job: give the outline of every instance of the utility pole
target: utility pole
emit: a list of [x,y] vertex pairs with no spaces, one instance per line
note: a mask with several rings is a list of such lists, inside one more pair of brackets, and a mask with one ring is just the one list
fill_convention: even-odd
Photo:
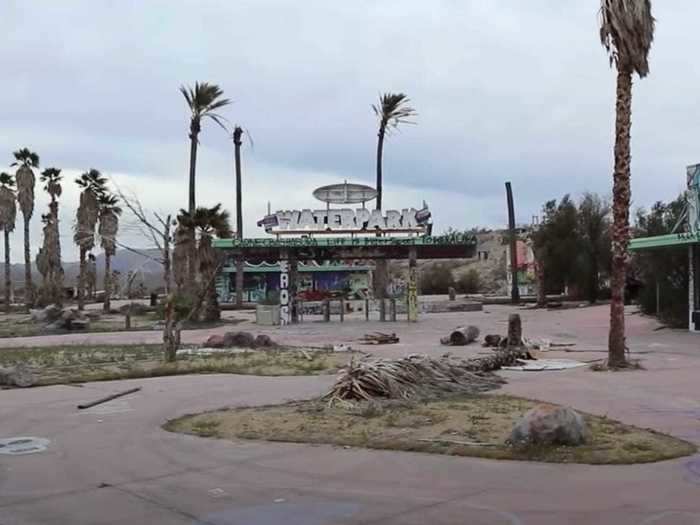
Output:
[[511,295],[511,303],[516,304],[520,302],[518,283],[517,266],[517,242],[515,224],[515,217],[512,190],[510,181],[505,183],[507,197],[508,215],[509,233],[510,259],[512,280]]

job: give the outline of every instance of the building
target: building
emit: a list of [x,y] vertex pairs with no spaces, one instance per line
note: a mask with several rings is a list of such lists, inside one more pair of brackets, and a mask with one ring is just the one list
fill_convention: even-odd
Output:
[[687,167],[687,189],[686,193],[687,205],[681,221],[676,227],[678,231],[670,234],[651,237],[631,239],[630,250],[634,251],[649,250],[687,250],[689,261],[689,287],[688,291],[689,321],[689,330],[695,332],[700,332],[700,194],[700,164],[695,164]]
[[[314,297],[313,292],[319,292],[319,296],[328,293],[343,293],[350,297],[360,298],[367,294],[370,284],[370,266],[359,262],[355,264],[348,264],[342,261],[334,262],[328,261],[321,263],[315,261],[299,262],[298,270],[299,274],[298,293],[302,296]],[[244,269],[244,290],[243,301],[248,302],[258,302],[273,297],[279,292],[280,274],[280,263],[263,262],[256,264],[246,262]],[[234,259],[229,259],[217,278],[217,292],[219,301],[224,303],[235,302],[235,279],[236,271]]]

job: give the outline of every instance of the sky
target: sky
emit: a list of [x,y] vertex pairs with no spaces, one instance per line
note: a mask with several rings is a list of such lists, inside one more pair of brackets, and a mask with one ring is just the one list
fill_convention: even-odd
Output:
[[[222,111],[229,122],[247,129],[253,141],[243,147],[244,233],[249,237],[265,236],[255,224],[271,201],[272,210],[323,206],[310,195],[315,187],[345,180],[374,185],[377,120],[370,107],[382,92],[406,92],[418,113],[415,126],[405,126],[387,140],[384,158],[384,208],[419,207],[424,199],[431,206],[436,232],[447,228],[502,227],[507,223],[504,181],[512,181],[518,223],[529,223],[545,201],[590,191],[611,194],[615,77],[598,37],[598,0],[387,0],[377,1],[279,0],[120,0],[3,0],[0,5],[3,44],[0,48],[0,168],[11,163],[13,150],[26,146],[40,154],[43,167],[58,166],[66,176],[61,206],[63,253],[67,260],[78,258],[70,236],[79,194],[72,180],[88,168],[98,168],[123,190],[136,193],[146,209],[170,214],[186,206],[189,155],[188,110],[178,88],[201,80],[218,84],[234,103]],[[673,198],[684,188],[685,165],[700,162],[698,99],[700,64],[693,56],[700,47],[700,4],[694,0],[667,0],[654,2],[657,29],[647,79],[635,79],[632,136],[632,187],[634,208]],[[200,138],[197,187],[198,205],[222,204],[236,217],[231,136],[212,122],[205,122]],[[31,229],[34,254],[40,242],[40,218],[49,200],[37,185],[37,208]],[[131,227],[125,215],[122,242],[146,248],[148,241]],[[21,222],[12,240],[13,262],[22,260]]]

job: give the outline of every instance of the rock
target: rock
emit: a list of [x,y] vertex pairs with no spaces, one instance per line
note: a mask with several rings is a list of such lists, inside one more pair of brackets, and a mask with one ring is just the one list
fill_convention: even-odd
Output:
[[97,321],[101,319],[101,314],[99,311],[93,310],[88,310],[90,311],[85,311],[84,315],[90,320],[93,321]]
[[132,303],[124,305],[119,308],[119,313],[125,314],[130,311],[132,316],[139,316],[144,315],[152,310],[148,306],[141,303],[133,302]]
[[62,311],[61,307],[55,304],[50,305],[42,309],[34,309],[30,310],[31,318],[33,321],[40,322],[52,322],[60,318]]
[[36,378],[30,369],[25,364],[21,363],[10,369],[6,368],[0,368],[0,385],[5,386],[14,386],[24,388],[32,386],[36,383]]
[[224,334],[224,347],[228,348],[233,347],[245,347],[252,348],[254,345],[255,339],[253,335],[248,332],[240,331],[242,332],[228,332]]
[[90,319],[75,319],[70,321],[70,325],[67,327],[69,330],[82,331],[88,331],[90,324]]
[[275,344],[269,336],[264,334],[261,334],[256,337],[254,341],[253,346],[257,348],[266,348],[275,346]]
[[541,404],[528,411],[515,425],[511,432],[507,442],[515,446],[532,445],[559,445],[576,446],[585,443],[589,436],[588,428],[582,416],[572,408],[554,406]]
[[205,342],[203,346],[207,348],[224,348],[225,344],[225,340],[224,336],[218,335],[211,335]]
[[499,334],[489,334],[484,336],[484,340],[483,345],[485,347],[493,347],[497,348],[500,345],[502,338]]

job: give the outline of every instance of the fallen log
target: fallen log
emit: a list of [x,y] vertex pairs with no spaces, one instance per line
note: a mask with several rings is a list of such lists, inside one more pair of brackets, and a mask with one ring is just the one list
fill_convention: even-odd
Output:
[[382,344],[395,344],[399,342],[399,337],[395,333],[387,334],[379,332],[376,332],[371,334],[366,334],[359,340],[365,344],[373,344],[377,345]]
[[453,346],[465,346],[475,341],[479,336],[480,332],[478,327],[471,325],[464,327],[458,327],[453,330],[447,338],[441,338],[441,343]]

